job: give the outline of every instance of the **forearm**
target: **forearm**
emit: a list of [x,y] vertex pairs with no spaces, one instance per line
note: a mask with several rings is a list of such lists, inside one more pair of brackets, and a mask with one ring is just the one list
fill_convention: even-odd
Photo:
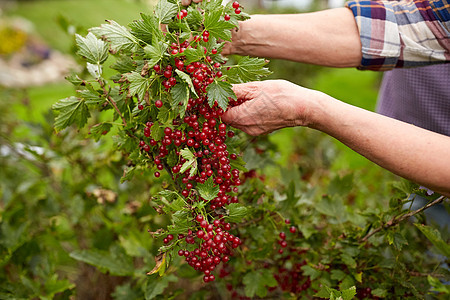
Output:
[[361,43],[356,23],[351,11],[347,7],[310,13],[287,15],[253,15],[250,20],[240,23],[240,30],[234,34],[233,41],[224,52],[228,54],[235,54],[286,59],[299,62],[337,67],[354,67],[359,66],[361,59]]
[[398,175],[418,183],[444,195],[450,196],[450,137],[438,134],[406,123],[355,107],[332,98],[322,93],[317,103],[319,107],[314,110],[311,127],[322,131],[334,137],[370,160]]

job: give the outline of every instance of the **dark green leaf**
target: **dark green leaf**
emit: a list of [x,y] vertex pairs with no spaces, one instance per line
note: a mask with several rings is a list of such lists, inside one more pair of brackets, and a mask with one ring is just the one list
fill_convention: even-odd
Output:
[[[152,43],[153,36],[160,32],[159,25],[157,18],[153,15],[149,15],[141,14],[142,19],[134,21],[128,25],[131,29],[131,33],[137,38],[148,44]],[[157,37],[159,41],[159,39],[161,38]]]
[[170,110],[166,107],[161,107],[159,110],[158,115],[157,117],[160,122],[165,123],[166,123],[172,119],[172,111]]
[[109,24],[103,24],[99,27],[92,28],[89,30],[99,37],[103,37],[110,42],[110,46],[113,51],[117,52],[121,50],[130,51],[136,51],[139,45],[137,38],[133,35],[123,26],[112,20],[108,20]]
[[124,276],[130,275],[134,273],[134,267],[130,258],[125,256],[125,254],[117,252],[117,250],[110,249],[110,252],[96,249],[90,250],[76,250],[70,253],[70,257],[76,260],[84,262],[97,267],[103,272],[108,271],[111,275]]
[[106,101],[101,94],[98,93],[90,90],[80,90],[76,92],[80,98],[84,99],[86,104],[91,105],[98,105],[103,103]]
[[203,20],[203,17],[200,11],[192,6],[191,5],[188,9],[188,14],[186,19],[188,24],[189,24],[191,30],[197,30],[198,28],[201,24]]
[[179,280],[178,279],[175,275],[171,274],[165,276],[154,278],[156,277],[149,277],[149,278],[146,283],[145,290],[145,300],[150,300],[161,294],[163,294],[164,291],[168,286],[170,282],[176,282]]
[[344,264],[345,264],[350,268],[356,268],[357,264],[355,260],[349,255],[345,253],[341,255],[341,258]]
[[112,63],[111,68],[119,72],[120,73],[129,73],[136,69],[136,67],[133,60],[128,56],[127,56],[124,55],[117,59],[117,60],[113,65]]
[[242,221],[242,219],[248,215],[248,209],[244,206],[241,205],[243,204],[236,203],[232,203],[227,206],[228,214],[223,218],[225,219],[229,222],[238,223]]
[[155,14],[161,24],[166,24],[171,21],[172,18],[177,14],[178,10],[178,6],[175,4],[171,3],[166,0],[160,0],[157,5],[155,9]]
[[149,67],[152,67],[158,63],[163,57],[166,52],[167,46],[164,42],[156,42],[151,45],[147,45],[144,49],[146,59],[147,58],[151,58],[148,62]]
[[95,37],[95,35],[91,33],[87,33],[86,39],[76,33],[76,41],[78,49],[77,54],[82,57],[86,59],[89,63],[94,64],[103,64],[108,57],[108,45],[103,41]]
[[163,138],[164,134],[164,129],[160,126],[158,122],[155,122],[153,126],[151,128],[151,135],[154,140],[159,141]]
[[94,141],[98,141],[101,137],[109,132],[112,126],[110,123],[99,123],[101,124],[97,124],[91,127],[90,131],[90,135],[96,140]]
[[423,233],[440,252],[447,257],[450,257],[450,248],[449,244],[444,241],[441,236],[440,232],[433,228],[429,226],[424,225],[415,223],[414,225]]
[[54,126],[57,132],[73,124],[76,124],[80,128],[84,126],[87,122],[87,120],[90,116],[88,108],[84,100],[83,100],[73,96],[61,100],[56,103],[52,106],[52,110],[59,111],[59,115],[55,119]]
[[210,35],[223,40],[227,41],[231,41],[231,30],[236,26],[228,22],[223,20],[223,17],[221,20],[222,9],[219,9],[212,11],[205,15],[205,20],[204,22],[205,30],[209,31]]
[[268,68],[264,67],[268,62],[264,59],[258,58],[245,56],[238,59],[237,64],[233,66],[231,66],[229,71],[227,72],[229,79],[232,83],[240,83],[259,80],[263,77],[270,75],[272,72]]
[[342,300],[349,300],[353,299],[353,298],[356,294],[356,288],[357,287],[353,286],[349,288],[341,291]]
[[193,94],[197,96],[195,89],[193,85],[193,83],[189,75],[177,69],[175,71],[180,78],[187,84]]
[[230,83],[222,81],[214,81],[214,82],[210,84],[207,88],[208,104],[209,102],[210,107],[213,107],[215,102],[217,101],[218,105],[225,111],[226,110],[228,106],[229,98],[236,99],[236,96],[233,91]]
[[[175,85],[175,86],[171,88],[171,94],[172,98],[171,105],[172,110],[179,113],[181,119],[182,118],[183,118],[186,110],[189,99],[189,88],[187,84],[182,82]],[[181,106],[178,104],[182,104]]]
[[378,297],[383,298],[387,296],[388,295],[388,291],[384,289],[380,288],[375,288],[377,289],[373,289],[371,292],[372,295]]
[[189,48],[184,51],[183,54],[186,58],[186,60],[185,64],[187,65],[193,62],[200,61],[204,56],[204,52],[202,48],[200,47],[196,48]]
[[130,97],[131,96],[137,95],[140,100],[142,100],[149,87],[149,79],[145,77],[142,77],[140,73],[135,72],[133,72],[129,74],[128,73],[127,78],[130,83],[129,90]]
[[245,296],[252,298],[256,295],[262,298],[266,297],[268,292],[267,287],[274,287],[278,285],[278,283],[274,277],[272,272],[267,269],[264,269],[256,271],[252,271],[248,273],[244,276],[242,281],[245,287]]
[[128,181],[132,179],[136,171],[136,167],[134,166],[130,167],[127,167],[125,168],[122,176],[120,180],[121,183]]

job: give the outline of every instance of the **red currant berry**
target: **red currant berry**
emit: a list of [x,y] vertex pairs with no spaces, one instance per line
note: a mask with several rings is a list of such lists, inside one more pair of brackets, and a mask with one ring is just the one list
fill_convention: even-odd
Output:
[[229,21],[231,17],[227,14],[224,16],[224,20],[226,21]]
[[157,100],[155,101],[155,105],[157,108],[161,108],[163,106],[163,102],[161,100]]

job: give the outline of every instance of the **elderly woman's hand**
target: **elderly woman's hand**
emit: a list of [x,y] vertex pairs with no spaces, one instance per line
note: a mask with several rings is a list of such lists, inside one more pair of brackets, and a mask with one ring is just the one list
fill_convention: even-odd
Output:
[[203,0],[182,0],[181,2],[183,6],[187,6],[191,4],[192,1],[195,3],[203,2],[201,1]]

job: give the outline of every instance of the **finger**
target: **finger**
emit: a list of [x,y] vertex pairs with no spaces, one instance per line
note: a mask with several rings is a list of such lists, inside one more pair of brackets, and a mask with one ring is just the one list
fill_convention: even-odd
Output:
[[202,2],[202,0],[193,0],[193,2],[197,3]]
[[182,0],[181,3],[183,6],[188,6],[191,2],[191,0]]
[[238,99],[250,100],[256,97],[260,88],[261,83],[259,82],[248,82],[250,83],[234,84],[232,88]]

